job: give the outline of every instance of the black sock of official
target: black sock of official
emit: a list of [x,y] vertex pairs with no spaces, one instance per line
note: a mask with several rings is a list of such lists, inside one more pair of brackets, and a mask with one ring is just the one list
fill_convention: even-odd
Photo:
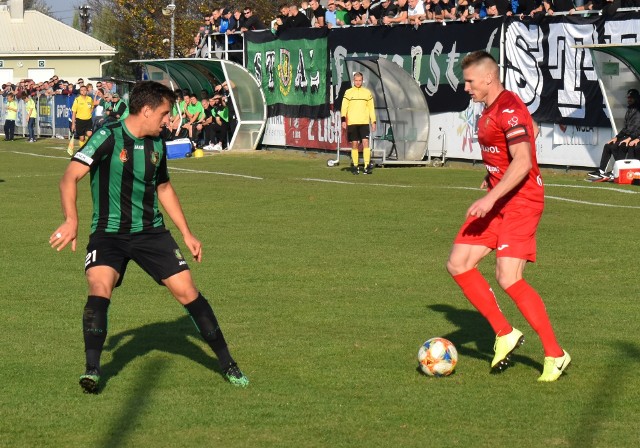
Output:
[[100,358],[107,334],[107,316],[110,300],[104,297],[96,296],[88,296],[87,302],[84,308],[83,319],[83,329],[85,348],[86,361],[87,367],[91,366],[100,369]]
[[200,293],[196,299],[185,306],[186,309],[191,317],[199,332],[215,353],[222,369],[225,370],[234,361],[230,354],[224,337],[214,313],[208,301]]

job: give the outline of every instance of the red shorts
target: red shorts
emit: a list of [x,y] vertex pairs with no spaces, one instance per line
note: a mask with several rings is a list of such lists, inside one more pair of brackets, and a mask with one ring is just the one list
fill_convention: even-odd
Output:
[[543,212],[543,208],[534,208],[521,205],[510,204],[502,208],[491,212],[483,218],[469,217],[464,223],[455,239],[454,244],[480,245],[496,250],[496,257],[508,257],[527,260],[533,263],[536,259],[536,231]]

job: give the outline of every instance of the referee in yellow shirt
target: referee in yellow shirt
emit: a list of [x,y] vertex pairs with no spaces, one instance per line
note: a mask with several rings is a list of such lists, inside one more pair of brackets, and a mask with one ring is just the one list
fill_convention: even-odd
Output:
[[80,142],[80,146],[81,148],[92,134],[92,113],[94,106],[94,102],[92,98],[87,95],[87,90],[86,86],[82,86],[79,91],[80,95],[76,97],[72,106],[72,122],[71,131],[75,133]]
[[351,156],[352,158],[352,170],[353,174],[359,174],[359,163],[358,144],[362,143],[363,149],[364,169],[363,174],[371,174],[373,167],[371,163],[371,150],[369,146],[370,124],[372,133],[376,131],[376,117],[373,97],[370,91],[366,88],[362,87],[363,79],[362,73],[356,72],[353,76],[353,86],[345,92],[342,102],[341,111],[342,128],[347,130],[347,138],[352,144]]

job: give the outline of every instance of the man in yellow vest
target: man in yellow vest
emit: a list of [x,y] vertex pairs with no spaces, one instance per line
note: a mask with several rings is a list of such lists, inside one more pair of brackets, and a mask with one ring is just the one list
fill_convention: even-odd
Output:
[[[87,90],[86,86],[81,86],[79,90],[80,95],[76,97],[72,106],[72,124],[71,131],[75,133],[80,142],[80,147],[82,147],[92,134],[92,113],[94,105],[93,99],[87,95]],[[71,147],[71,156],[74,150]]]
[[361,142],[363,147],[364,170],[364,174],[371,174],[373,167],[371,163],[371,150],[369,146],[370,124],[372,133],[376,131],[376,118],[373,95],[367,88],[362,87],[363,79],[362,73],[356,72],[353,77],[353,86],[345,92],[342,102],[341,111],[342,128],[347,131],[347,138],[352,144],[351,157],[352,155],[352,170],[353,174],[359,174],[359,159],[358,146]]
[[15,122],[17,117],[17,102],[13,93],[9,93],[7,96],[5,121],[4,125],[5,141],[14,141],[15,126]]

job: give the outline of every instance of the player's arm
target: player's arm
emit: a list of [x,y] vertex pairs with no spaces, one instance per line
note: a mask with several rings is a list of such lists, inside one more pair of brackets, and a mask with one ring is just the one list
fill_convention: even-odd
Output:
[[76,111],[74,110],[72,110],[71,126],[71,130],[74,132],[76,128]]
[[347,116],[349,105],[349,99],[347,95],[348,94],[344,94],[341,106],[341,114],[342,128],[346,129],[347,125]]
[[509,145],[509,152],[512,157],[511,161],[501,180],[482,198],[472,204],[467,211],[467,216],[484,217],[493,207],[496,201],[507,194],[519,185],[528,174],[532,167],[531,152],[530,142],[526,141]]
[[371,124],[371,131],[374,132],[376,131],[376,117],[374,101],[373,97],[370,93],[369,101],[367,102],[368,110],[369,120]]
[[173,222],[181,233],[184,241],[196,261],[200,263],[202,256],[202,246],[200,241],[192,234],[183,211],[178,197],[170,182],[168,181],[158,185],[157,189],[158,199],[164,209]]
[[71,161],[64,173],[59,185],[62,209],[65,221],[52,233],[49,239],[50,246],[58,251],[62,250],[70,241],[72,251],[76,251],[76,242],[78,226],[78,217],[76,201],[77,197],[77,184],[89,171],[90,167],[79,162]]

